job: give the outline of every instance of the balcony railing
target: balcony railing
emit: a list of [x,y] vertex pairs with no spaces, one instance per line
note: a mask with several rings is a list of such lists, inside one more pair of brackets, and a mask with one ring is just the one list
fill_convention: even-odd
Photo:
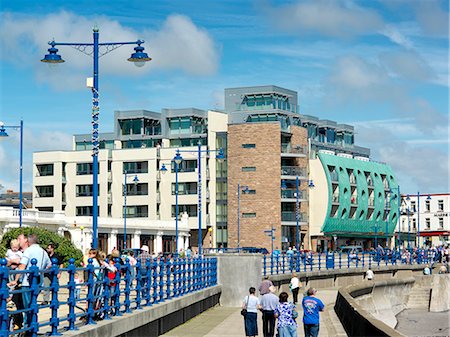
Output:
[[[296,220],[296,212],[294,211],[282,211],[281,214],[281,220],[284,221],[291,222],[295,222]],[[302,222],[306,222],[307,220],[307,215],[304,213],[300,213],[299,216],[299,221]]]
[[281,152],[284,153],[298,154],[302,154],[306,155],[307,151],[307,150],[306,146],[299,145],[283,144],[281,146]]
[[[297,198],[295,189],[282,189],[281,192],[281,198],[284,199],[295,199]],[[299,199],[307,199],[307,195],[306,191],[299,191]]]
[[306,168],[299,167],[293,166],[282,166],[281,169],[281,175],[296,176],[306,176]]

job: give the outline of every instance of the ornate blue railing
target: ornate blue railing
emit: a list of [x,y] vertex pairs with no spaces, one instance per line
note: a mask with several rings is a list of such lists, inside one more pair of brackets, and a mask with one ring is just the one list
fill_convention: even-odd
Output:
[[439,259],[439,253],[432,250],[418,250],[411,253],[403,253],[395,251],[388,253],[378,252],[347,253],[335,252],[321,253],[295,252],[291,254],[264,255],[263,260],[263,272],[264,276],[269,275],[297,272],[318,271],[332,269],[348,269],[362,267],[372,268],[376,266],[385,265],[414,264],[431,264]]
[[[119,316],[123,314],[209,287],[217,285],[217,259],[213,257],[185,259],[177,258],[167,261],[160,259],[147,259],[143,265],[139,260],[135,266],[131,266],[127,258],[124,264],[120,259],[115,259],[114,266],[118,271],[108,275],[108,269],[103,266],[95,268],[90,258],[88,266],[84,268],[76,267],[72,258],[67,268],[60,269],[56,259],[52,261],[53,265],[50,269],[40,270],[36,265],[37,261],[32,259],[30,269],[22,271],[13,271],[8,268],[6,259],[0,259],[0,337],[23,334],[34,336],[40,334],[59,335],[62,330],[72,330],[76,329],[77,320],[81,320],[80,324],[95,324],[96,320],[109,319],[113,316]],[[30,281],[30,287],[17,287],[11,290],[7,284],[18,274],[27,274]],[[27,292],[31,297],[30,304],[22,309],[12,308],[12,300],[21,299]],[[51,300],[49,304],[43,304],[38,302],[39,294],[43,291],[50,291]],[[14,326],[19,315],[24,315],[24,323],[28,318],[30,323],[22,326]],[[75,273],[87,275],[83,283],[75,283]],[[50,284],[47,288],[42,281],[44,272],[50,277]],[[37,319],[41,313],[50,319]],[[80,296],[80,288],[87,288],[87,295],[84,290]],[[67,283],[61,284],[60,279],[68,279]],[[68,273],[63,277],[59,278],[62,273]]]

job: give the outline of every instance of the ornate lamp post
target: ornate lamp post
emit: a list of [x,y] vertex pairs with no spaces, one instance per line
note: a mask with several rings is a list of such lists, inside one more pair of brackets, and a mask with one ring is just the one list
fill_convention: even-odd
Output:
[[[144,51],[144,47],[140,46],[144,43],[143,39],[131,42],[109,42],[99,43],[99,28],[93,27],[93,43],[70,43],[50,41],[48,44],[52,47],[48,49],[49,53],[45,55],[41,62],[52,64],[57,64],[65,62],[59,54],[57,54],[58,50],[55,46],[70,46],[87,55],[93,57],[93,76],[92,91],[93,95],[92,120],[92,138],[93,176],[93,206],[92,215],[93,233],[92,248],[98,248],[98,162],[99,142],[98,138],[99,100],[99,57],[100,57],[124,45],[138,45],[134,48],[135,52],[127,60],[133,62],[136,66],[141,67],[151,59]],[[105,47],[104,51],[100,52],[99,47]]]

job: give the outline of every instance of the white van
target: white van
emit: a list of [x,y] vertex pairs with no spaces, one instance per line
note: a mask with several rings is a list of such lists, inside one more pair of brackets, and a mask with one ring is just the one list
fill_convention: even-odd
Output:
[[363,251],[362,246],[356,245],[352,246],[341,246],[341,252],[346,254],[349,253],[354,252],[359,254],[360,253]]

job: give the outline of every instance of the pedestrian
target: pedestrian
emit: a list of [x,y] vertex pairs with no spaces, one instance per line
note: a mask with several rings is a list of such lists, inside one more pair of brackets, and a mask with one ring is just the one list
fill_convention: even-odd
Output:
[[[51,266],[51,261],[46,251],[39,246],[38,241],[38,236],[35,234],[31,234],[26,237],[28,245],[24,252],[19,265],[18,270],[28,270],[32,265],[31,260],[36,258],[37,262],[36,266],[41,270]],[[25,313],[27,327],[30,328],[32,320],[33,313],[30,308],[32,296],[31,287],[32,278],[30,277],[30,273],[23,274],[22,285],[23,294],[22,292],[23,307],[27,310]],[[21,275],[17,273],[15,279],[9,284],[15,287],[18,283]],[[22,234],[18,237],[19,242],[25,240],[25,236]],[[40,275],[38,278],[38,286],[41,286],[42,282]],[[31,332],[28,330],[27,334]]]
[[304,314],[303,317],[304,331],[305,337],[317,337],[319,332],[319,327],[320,319],[319,312],[324,310],[324,305],[322,301],[316,297],[317,290],[313,288],[309,288],[307,291],[307,296],[303,298],[302,305]]
[[142,298],[146,300],[147,304],[149,304],[149,288],[147,282],[151,282],[151,280],[147,279],[147,259],[150,263],[150,272],[152,267],[151,263],[152,263],[153,258],[149,253],[149,247],[146,245],[142,245],[141,248],[141,253],[138,257],[139,262],[140,260],[141,268],[141,279],[136,281],[141,283],[141,294]]
[[[51,272],[47,272],[45,273],[44,274],[44,285],[45,289],[43,291],[43,300],[42,305],[48,305],[50,301],[50,290],[49,288],[51,284],[52,280],[52,274]],[[62,258],[55,252],[56,246],[54,243],[49,243],[46,250],[50,259],[50,260],[55,259],[57,260],[57,264],[59,268],[63,268],[64,267]],[[61,272],[60,271],[57,276],[58,280],[61,276]]]
[[301,283],[297,277],[297,276],[295,272],[293,272],[292,275],[292,277],[290,281],[289,287],[292,292],[293,296],[293,303],[296,304],[297,304],[298,300],[298,295],[300,287],[302,286]]
[[426,275],[430,275],[431,273],[431,271],[429,267],[427,266],[426,265],[423,271],[423,274]]
[[[11,249],[8,249],[6,254],[7,266],[12,270],[16,270],[19,266],[23,253],[21,249],[21,245],[18,239],[12,239],[10,245]],[[18,310],[22,310],[24,309],[22,297],[21,293],[13,293],[11,300],[13,302],[14,306],[9,303],[8,306],[8,311],[15,307],[17,311]],[[13,328],[16,330],[23,328],[23,315],[21,312],[12,315]],[[10,290],[20,290],[20,280],[18,284],[10,287]],[[10,272],[9,277],[9,282],[13,281],[17,275]],[[25,241],[26,245],[26,249],[28,246],[27,241]]]
[[374,276],[374,273],[373,272],[369,267],[368,270],[367,270],[365,275],[366,275],[367,280],[373,280]]
[[246,309],[246,314],[244,315],[244,319],[245,333],[247,337],[253,337],[258,335],[257,316],[257,312],[261,307],[259,298],[255,296],[256,290],[254,287],[249,287],[249,294],[244,299],[242,305],[242,309]]
[[269,293],[263,295],[261,299],[261,306],[263,325],[263,337],[273,337],[275,332],[275,310],[279,302],[278,296],[274,294],[276,287],[272,286]]
[[260,285],[258,290],[259,290],[260,295],[264,295],[269,293],[270,291],[270,287],[274,285],[273,284],[271,280],[270,281],[268,276],[265,276],[264,279]]
[[278,320],[277,323],[278,333],[278,337],[297,337],[297,324],[295,320],[298,315],[295,305],[292,303],[288,302],[288,295],[285,291],[279,294],[279,303],[275,310],[275,316]]
[[81,294],[81,289],[83,281],[79,276],[79,273],[77,272],[74,273],[75,291],[75,298],[76,300],[80,300]]

